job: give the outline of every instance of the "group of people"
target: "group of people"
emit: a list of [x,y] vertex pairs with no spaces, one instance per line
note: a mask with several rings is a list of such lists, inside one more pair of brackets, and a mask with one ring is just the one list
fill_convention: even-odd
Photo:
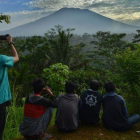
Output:
[[[76,85],[72,82],[67,81],[65,85],[65,90],[66,94],[60,94],[57,99],[56,99],[49,87],[45,87],[45,83],[43,79],[39,78],[33,81],[33,93],[27,97],[25,102],[24,113],[23,121],[19,128],[20,133],[26,138],[24,139],[31,140],[41,138],[42,140],[47,139],[53,137],[46,133],[45,133],[51,119],[53,112],[53,108],[57,108],[55,120],[55,126],[61,131],[66,132],[70,132],[75,131],[78,127],[79,122],[90,125],[94,125],[100,122],[100,117],[99,117],[101,106],[101,104],[103,108],[102,121],[105,127],[108,129],[116,131],[120,131],[122,132],[127,130],[134,124],[140,121],[140,117],[137,113],[129,117],[126,106],[125,101],[122,96],[115,94],[115,87],[112,82],[108,82],[104,84],[104,86],[106,93],[103,97],[98,91],[99,87],[99,84],[97,80],[92,80],[88,89],[82,93],[80,99],[75,92]],[[43,93],[47,92],[50,96],[50,99],[43,97]]]
[[[101,119],[104,126],[108,129],[116,131],[124,131],[128,130],[131,126],[140,121],[140,117],[137,113],[129,117],[124,98],[116,93],[115,92],[115,86],[112,82],[108,82],[104,84],[104,88],[106,92],[103,97],[98,91],[100,87],[98,81],[94,80],[90,81],[89,89],[83,92],[79,98],[75,92],[76,86],[73,82],[67,81],[65,85],[65,94],[60,94],[56,100],[56,98],[49,87],[46,87],[44,80],[40,78],[36,78],[32,83],[33,93],[27,97],[25,103],[24,108],[24,112],[23,121],[19,127],[19,130],[26,140],[36,140],[40,139],[45,140],[52,137],[52,135],[46,133],[47,128],[51,120],[53,113],[53,108],[57,108],[55,119],[55,126],[61,131],[66,132],[70,132],[74,131],[78,128],[79,122],[86,124],[93,125],[100,123],[100,111],[102,105],[103,113]],[[0,140],[2,140],[2,136],[5,124],[6,108],[11,97],[10,89],[8,80],[7,71],[7,67],[12,67],[19,59],[17,52],[12,41],[12,37],[8,35],[7,40],[11,48],[12,53],[11,57],[4,55],[0,55]],[[49,98],[43,97],[44,93],[49,95]]]

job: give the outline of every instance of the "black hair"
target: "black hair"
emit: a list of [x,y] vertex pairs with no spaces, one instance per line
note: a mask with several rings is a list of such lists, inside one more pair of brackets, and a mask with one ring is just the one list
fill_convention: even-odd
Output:
[[115,86],[112,82],[108,81],[110,82],[106,82],[104,85],[104,89],[105,87],[106,92],[114,92],[115,90]]
[[68,81],[67,81],[65,85],[65,89],[66,93],[73,93],[76,87],[76,84],[72,82]]
[[96,80],[92,80],[90,83],[90,88],[95,91],[97,91],[99,88],[100,87],[98,81]]
[[36,93],[36,94],[42,91],[42,90],[45,86],[45,83],[43,79],[41,78],[36,78],[38,79],[34,79],[32,85],[34,93]]

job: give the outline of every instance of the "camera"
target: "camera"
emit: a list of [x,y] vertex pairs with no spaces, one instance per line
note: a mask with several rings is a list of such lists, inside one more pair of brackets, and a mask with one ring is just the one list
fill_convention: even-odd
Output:
[[8,34],[4,35],[0,35],[0,40],[7,40],[7,37],[10,35]]

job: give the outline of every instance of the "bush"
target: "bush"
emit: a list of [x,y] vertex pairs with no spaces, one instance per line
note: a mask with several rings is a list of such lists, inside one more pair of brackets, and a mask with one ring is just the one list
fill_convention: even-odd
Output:
[[132,50],[129,48],[124,51],[126,52],[121,52],[116,56],[117,68],[116,70],[117,74],[120,78],[120,82],[125,88],[125,89],[123,88],[124,93],[125,91],[125,95],[129,108],[130,112],[133,113],[140,113],[140,80],[140,48],[138,47],[137,47],[133,50]]
[[77,86],[76,91],[76,93],[80,96],[83,91],[87,89],[89,89],[89,85],[91,80],[95,79],[99,81],[100,83],[100,74],[92,70],[85,70],[87,71],[83,70],[78,70],[74,71],[70,71],[69,78],[69,80],[74,82],[74,84],[75,82]]
[[47,83],[47,85],[51,87],[53,92],[57,97],[59,94],[64,92],[64,88],[65,84],[68,79],[69,74],[69,70],[68,66],[64,65],[60,64],[62,63],[58,63],[53,65],[52,65],[48,68],[46,68],[42,71],[45,72],[41,75],[46,79]]

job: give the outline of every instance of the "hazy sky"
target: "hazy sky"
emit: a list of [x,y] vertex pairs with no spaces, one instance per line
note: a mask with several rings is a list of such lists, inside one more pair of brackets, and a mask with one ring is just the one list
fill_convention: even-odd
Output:
[[64,7],[73,8],[89,9],[89,10],[93,11],[102,15],[113,19],[119,21],[129,24],[134,25],[140,26],[140,0],[0,0],[0,13],[6,14],[11,16],[11,23],[7,25],[3,21],[2,25],[0,22],[0,31],[12,28],[17,26],[23,24],[34,21],[44,16],[46,16],[52,13],[53,12],[58,10]]

